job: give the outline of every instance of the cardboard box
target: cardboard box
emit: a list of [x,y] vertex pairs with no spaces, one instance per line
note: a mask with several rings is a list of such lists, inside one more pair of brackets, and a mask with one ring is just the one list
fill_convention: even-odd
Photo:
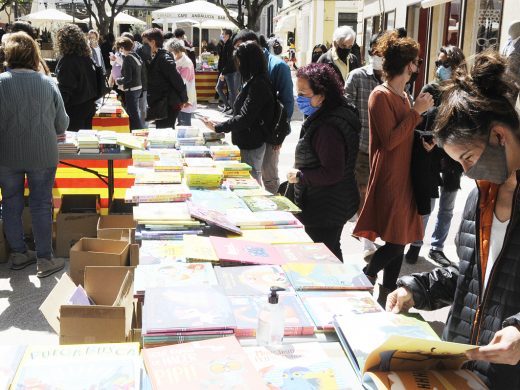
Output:
[[69,305],[68,301],[76,286],[67,274],[63,275],[41,306],[40,309],[46,319],[59,336],[60,344],[109,343],[130,341],[132,337],[132,322],[134,318],[133,297],[133,267],[85,267],[85,289],[89,297],[96,303],[90,306],[78,305]]
[[123,234],[127,234],[130,229],[132,243],[134,241],[135,233],[135,229],[138,224],[134,220],[132,215],[107,215],[99,217],[97,228],[97,237],[107,239],[119,239]]
[[71,278],[74,283],[83,285],[84,281],[84,272],[86,266],[125,266],[129,264],[129,249],[130,245],[127,241],[90,238],[82,238],[70,249],[70,264],[69,273]]
[[100,208],[99,195],[64,195],[62,198],[62,204],[56,219],[56,247],[55,256],[60,257],[68,257],[70,248],[79,240],[84,237],[97,237],[97,226]]
[[3,225],[3,220],[0,219],[0,263],[4,263],[8,261],[9,253],[9,249],[7,241],[4,234]]

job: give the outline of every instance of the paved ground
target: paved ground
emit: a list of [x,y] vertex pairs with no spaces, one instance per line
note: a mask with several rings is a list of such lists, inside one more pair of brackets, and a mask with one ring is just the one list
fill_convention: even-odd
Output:
[[[48,325],[38,309],[61,275],[61,273],[42,280],[35,277],[36,269],[35,265],[21,271],[10,271],[5,264],[0,264],[0,344],[55,344],[59,342],[56,335]],[[283,181],[287,171],[292,167],[294,160],[294,151],[300,130],[302,117],[298,112],[293,119],[292,126],[293,131],[282,147],[280,162],[280,177]],[[456,230],[458,226],[466,197],[474,185],[471,181],[463,179],[463,188],[457,199],[455,213],[445,251],[450,259],[455,260],[456,256],[453,241]],[[342,249],[346,262],[351,261],[363,263],[362,256],[362,246],[358,241],[351,237],[353,223],[346,223],[342,237]],[[428,313],[422,312],[423,316],[440,332],[447,315],[447,309],[442,309],[437,311]],[[421,256],[418,263],[412,266],[403,263],[402,274],[407,274],[411,272],[429,270],[435,267],[433,263]],[[432,227],[428,225],[425,242],[429,242],[428,238],[431,234]],[[428,248],[426,244],[421,254],[426,256]]]

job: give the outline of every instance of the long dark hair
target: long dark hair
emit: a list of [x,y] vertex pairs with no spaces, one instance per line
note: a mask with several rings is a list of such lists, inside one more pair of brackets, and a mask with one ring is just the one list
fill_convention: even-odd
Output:
[[454,77],[445,83],[441,89],[443,91],[434,131],[438,144],[441,146],[447,143],[454,144],[461,144],[475,142],[487,142],[491,127],[495,124],[502,124],[510,128],[520,140],[520,123],[518,115],[514,107],[514,98],[516,90],[512,82],[506,74],[506,61],[497,51],[488,50],[477,55],[469,74],[459,67]]
[[262,74],[267,74],[267,66],[264,54],[260,46],[255,41],[247,41],[240,44],[234,53],[234,61],[243,81],[248,81],[251,77]]

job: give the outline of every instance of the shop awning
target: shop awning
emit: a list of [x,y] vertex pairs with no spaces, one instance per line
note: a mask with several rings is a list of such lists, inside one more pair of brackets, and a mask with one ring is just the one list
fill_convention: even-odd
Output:
[[276,20],[275,32],[277,33],[293,31],[296,27],[296,15],[292,14],[293,15],[285,15],[281,17],[277,22]]
[[449,2],[452,0],[422,0],[421,3],[421,7],[423,8],[427,8],[435,6],[444,4]]

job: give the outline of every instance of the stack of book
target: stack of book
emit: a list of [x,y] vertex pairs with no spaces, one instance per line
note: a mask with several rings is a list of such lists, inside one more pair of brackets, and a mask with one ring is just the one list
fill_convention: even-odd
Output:
[[212,159],[208,157],[195,158],[191,157],[186,157],[184,160],[185,165],[188,167],[212,167],[212,168],[216,167],[215,161]]
[[65,139],[62,141],[58,142],[58,149],[59,153],[76,154],[78,151],[77,142],[76,138],[77,134],[74,132],[65,131]]
[[225,134],[223,133],[219,133],[212,131],[204,131],[203,133],[203,137],[206,143],[211,142],[219,141],[224,139],[225,138]]
[[134,149],[141,150],[145,149],[146,141],[143,137],[139,137],[129,134],[122,133],[118,133],[117,138],[117,144],[125,147],[126,148],[134,150]]
[[246,163],[244,163],[237,161],[229,161],[223,160],[225,161],[216,161],[216,166],[222,168],[225,178],[249,178],[252,167]]
[[249,210],[229,210],[226,214],[230,221],[231,221],[242,229],[300,229],[304,227],[299,220],[292,213],[285,211],[265,211],[253,212]]
[[214,160],[219,160],[224,161],[228,160],[237,161],[241,161],[241,156],[240,149],[235,145],[223,145],[221,146],[211,146],[210,149],[211,155]]
[[186,184],[190,187],[207,188],[217,188],[221,186],[223,178],[223,174],[222,170],[218,168],[206,167],[186,167],[184,170],[184,176],[186,180]]
[[133,166],[140,167],[154,167],[154,162],[159,160],[159,155],[154,151],[144,150],[132,149],[132,154]]
[[302,210],[298,207],[285,196],[275,195],[277,196],[246,196],[242,197],[242,199],[250,209],[250,210],[254,212],[267,211],[285,211],[293,213],[298,213]]
[[181,151],[184,158],[189,157],[211,157],[211,155],[208,147],[204,146],[203,146],[184,145],[186,146],[180,146],[180,151]]
[[80,155],[81,154],[100,154],[99,144],[99,140],[96,134],[97,132],[93,130],[79,130],[77,134],[77,142]]
[[142,329],[143,347],[148,348],[221,337],[233,334],[236,326],[232,308],[228,298],[219,287],[200,285],[195,288],[192,286],[157,288],[146,289],[146,300],[143,308]]
[[232,190],[243,189],[259,189],[261,188],[258,182],[253,178],[227,178],[224,183],[225,186]]
[[159,161],[154,161],[153,166],[155,172],[182,172],[184,166],[183,162],[181,158],[173,157],[160,157]]
[[135,184],[181,184],[182,178],[180,172],[155,172],[151,172],[139,173],[135,175]]
[[123,110],[121,103],[116,99],[109,99],[104,102],[104,103],[99,109],[96,114],[100,117],[121,117]]
[[188,199],[191,195],[189,188],[183,184],[163,184],[159,185],[134,185],[126,190],[125,201],[128,203],[140,203],[169,202],[182,202]]
[[101,153],[120,153],[121,149],[120,145],[117,142],[117,133],[113,131],[98,131],[97,135],[99,139],[99,146]]
[[200,131],[198,128],[190,126],[180,126],[176,128],[177,145],[178,147],[188,145],[204,145],[206,140],[200,135]]
[[176,139],[175,132],[171,129],[149,129],[148,140],[149,147],[153,149],[158,148],[175,148],[176,144]]

